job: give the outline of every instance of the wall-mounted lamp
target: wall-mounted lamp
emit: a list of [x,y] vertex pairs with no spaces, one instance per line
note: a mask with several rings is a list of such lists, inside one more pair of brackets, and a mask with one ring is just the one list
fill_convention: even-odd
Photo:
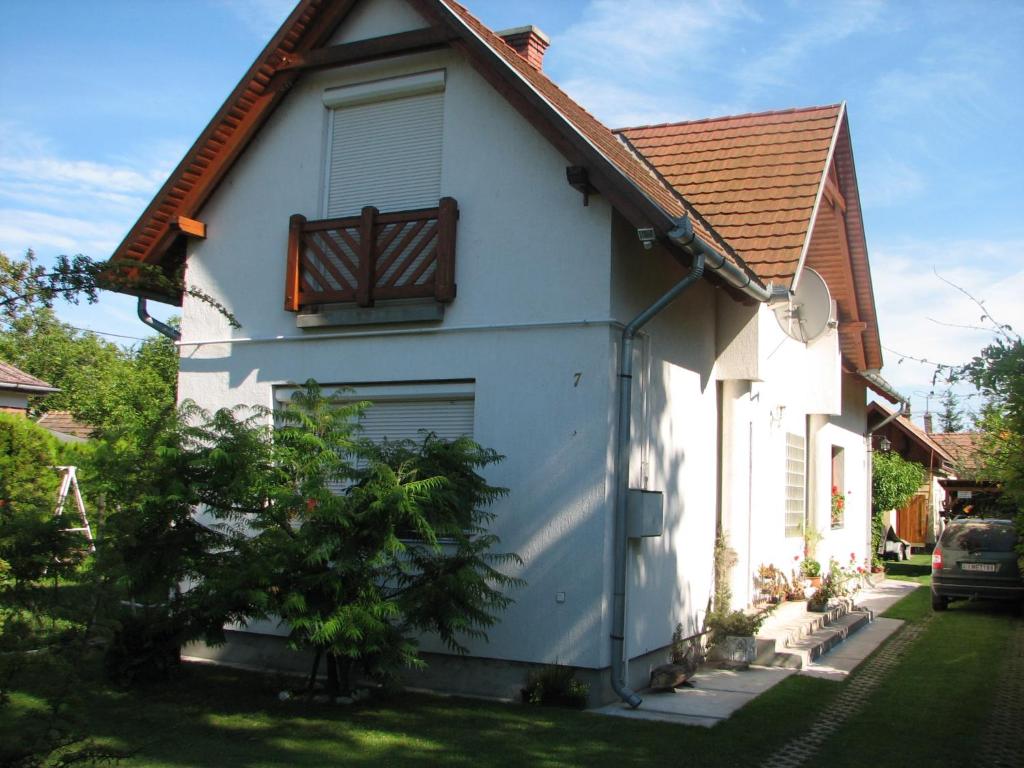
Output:
[[878,443],[880,451],[885,452],[890,451],[891,447],[891,442],[886,436],[881,436]]

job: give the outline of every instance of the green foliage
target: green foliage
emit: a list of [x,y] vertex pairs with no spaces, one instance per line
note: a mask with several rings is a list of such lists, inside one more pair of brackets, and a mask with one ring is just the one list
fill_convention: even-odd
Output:
[[526,685],[521,694],[524,703],[549,706],[561,706],[582,709],[586,707],[589,693],[589,685],[575,679],[575,670],[570,666],[550,665],[529,673]]
[[713,612],[707,616],[707,626],[711,633],[712,642],[716,642],[726,636],[734,636],[747,637],[754,636],[767,616],[766,612],[761,612],[750,614],[740,610],[731,611]]
[[147,339],[134,349],[125,349],[91,333],[78,331],[57,319],[50,309],[42,308],[20,314],[5,327],[0,327],[0,358],[58,387],[60,391],[36,400],[33,406],[37,412],[67,410],[83,422],[97,428],[100,435],[108,430],[121,433],[126,425],[152,423],[162,418],[166,409],[173,406],[176,395],[178,353],[172,341],[162,336]]
[[63,517],[54,517],[59,479],[55,469],[56,445],[50,434],[24,417],[0,413],[0,571],[14,579],[16,588],[40,578],[46,573],[54,575],[72,566],[75,560],[74,553],[81,543],[76,536],[66,533],[61,529],[69,527]]
[[227,318],[232,327],[239,327],[236,319],[223,305],[199,289],[184,286],[183,269],[171,275],[161,267],[134,261],[98,261],[81,254],[70,257],[60,254],[49,267],[39,263],[30,249],[23,259],[12,259],[0,252],[0,323],[13,321],[26,312],[51,308],[57,298],[77,305],[83,298],[90,304],[97,302],[100,289],[168,295],[185,293],[211,306]]
[[[400,665],[421,666],[415,637],[422,632],[433,632],[455,652],[466,653],[464,638],[486,638],[485,631],[511,600],[502,591],[519,583],[498,568],[520,562],[516,555],[492,553],[499,540],[486,528],[493,516],[486,507],[508,491],[489,485],[478,472],[502,457],[466,438],[447,442],[428,434],[420,443],[404,442],[376,446],[356,436],[355,418],[366,404],[348,404],[325,396],[311,380],[278,415],[272,442],[226,411],[212,417],[217,429],[193,433],[193,448],[209,462],[211,486],[221,487],[221,478],[253,465],[262,467],[258,478],[241,476],[236,490],[202,493],[207,512],[229,535],[235,566],[205,580],[200,588],[213,597],[244,596],[248,604],[242,611],[245,618],[280,617],[291,627],[290,642],[326,658],[330,688],[347,689],[357,668],[385,681]],[[231,451],[209,450],[230,434],[235,444]]]
[[948,433],[955,432],[961,432],[964,428],[964,421],[963,414],[958,405],[958,400],[951,390],[946,390],[941,400],[941,409],[938,414],[940,431]]
[[213,643],[221,640],[223,623],[236,617],[236,606],[245,604],[243,596],[212,594],[206,585],[221,582],[221,572],[235,567],[229,537],[196,518],[195,510],[210,499],[228,508],[258,504],[261,455],[268,455],[266,432],[248,422],[225,419],[194,427],[187,421],[195,412],[186,407],[179,413],[167,408],[163,419],[151,424],[129,423],[120,430],[109,432],[88,457],[86,486],[106,505],[95,567],[115,631],[106,662],[112,677],[126,683],[166,677],[177,667],[179,645],[201,636]]
[[821,572],[821,567],[820,562],[812,558],[805,558],[800,564],[800,574],[806,578],[811,578],[819,576]]
[[873,510],[878,513],[901,507],[907,503],[925,480],[926,474],[924,467],[917,463],[907,461],[894,452],[875,452],[872,461],[872,494]]
[[729,584],[731,571],[738,561],[737,553],[729,547],[727,534],[719,527],[715,540],[714,555],[714,586],[713,609],[720,612],[729,610],[732,596]]

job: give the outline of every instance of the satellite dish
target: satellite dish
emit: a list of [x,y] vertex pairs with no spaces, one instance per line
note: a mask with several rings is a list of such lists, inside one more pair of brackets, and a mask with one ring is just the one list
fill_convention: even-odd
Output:
[[832,299],[828,288],[823,278],[813,269],[805,267],[801,273],[796,290],[791,295],[788,302],[778,305],[774,310],[779,325],[786,334],[797,341],[808,343],[818,338],[833,324],[832,311]]

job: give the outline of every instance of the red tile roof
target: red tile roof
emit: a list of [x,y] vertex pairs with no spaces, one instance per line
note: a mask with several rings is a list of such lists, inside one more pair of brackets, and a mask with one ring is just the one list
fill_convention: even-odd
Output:
[[[844,104],[822,106],[621,129],[617,132],[635,148],[668,183],[700,210],[707,222],[721,235],[762,281],[794,286],[805,264],[821,273],[837,302],[841,351],[854,370],[878,370],[883,364],[847,117]],[[830,180],[844,207],[839,213],[825,196]]]
[[70,412],[62,411],[49,411],[38,418],[37,424],[51,431],[83,438],[92,437],[93,427],[76,421]]
[[971,477],[985,466],[982,454],[982,447],[983,433],[977,432],[963,432],[961,433],[932,433],[930,437],[947,451],[952,457],[954,464],[961,476]]
[[[894,425],[920,446],[926,453],[933,452],[943,461],[955,464],[955,459],[947,450],[934,439],[935,435],[926,432],[904,416],[899,415],[890,424]],[[894,411],[880,402],[874,401],[868,404],[869,425],[872,420],[880,422],[891,415]]]
[[672,186],[692,202],[762,280],[792,281],[811,232],[812,214],[827,167],[841,112],[841,105],[826,106],[622,129],[618,130]]
[[55,392],[59,390],[48,383],[21,370],[12,365],[0,361],[0,389],[42,392]]

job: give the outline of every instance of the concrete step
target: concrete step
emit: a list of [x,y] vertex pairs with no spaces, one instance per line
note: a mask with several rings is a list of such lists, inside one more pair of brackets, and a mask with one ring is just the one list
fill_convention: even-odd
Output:
[[801,669],[843,641],[851,634],[869,623],[873,617],[872,611],[855,607],[851,601],[846,601],[822,614],[791,609],[762,626],[757,639],[757,657],[753,663],[762,666]]

